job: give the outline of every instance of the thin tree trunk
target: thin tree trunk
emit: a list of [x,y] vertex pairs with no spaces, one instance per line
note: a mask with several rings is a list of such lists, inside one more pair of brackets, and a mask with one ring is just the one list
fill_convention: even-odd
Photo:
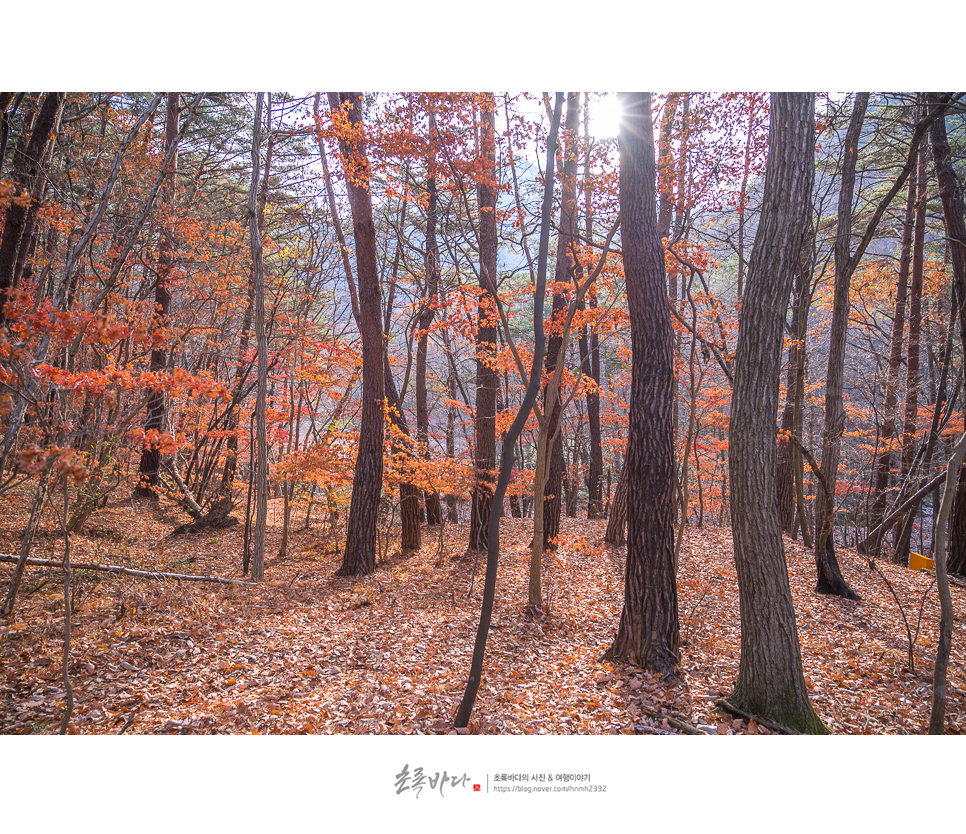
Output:
[[[587,390],[586,397],[590,451],[587,484],[588,494],[587,519],[598,519],[606,517],[603,498],[603,458],[600,413],[600,356],[598,328],[594,326],[588,335],[586,326],[582,330],[580,342],[581,372],[592,381]],[[590,181],[590,158],[589,109],[587,96],[585,93],[584,121],[585,156],[584,161],[585,180],[584,187],[584,202],[585,244],[589,247],[593,241],[592,187]],[[592,287],[588,291],[589,308],[593,311],[598,307],[596,289]]]
[[[180,92],[169,92],[167,98],[164,148],[166,157],[169,161],[165,171],[165,181],[160,195],[163,209],[168,215],[161,234],[155,288],[155,307],[152,328],[157,330],[164,327],[169,313],[171,296],[168,283],[174,264],[175,245],[174,234],[175,201],[177,189],[177,169],[178,161],[176,144],[179,132]],[[150,442],[143,448],[139,466],[139,483],[135,493],[143,497],[157,498],[161,457],[158,442]],[[149,391],[147,404],[146,432],[159,434],[163,431],[166,411],[164,391],[160,386]],[[163,343],[152,349],[150,359],[150,372],[156,374],[164,370],[167,364],[167,350]]]
[[[921,384],[920,365],[921,319],[923,286],[924,252],[928,170],[927,165],[926,144],[922,143],[919,148],[918,169],[916,179],[916,201],[911,262],[911,280],[909,290],[909,331],[906,355],[906,395],[905,399],[900,478],[904,482],[912,467],[918,431],[919,388]],[[908,564],[911,535],[915,514],[911,512],[899,528],[892,560],[899,564]],[[924,107],[918,110],[924,114]]]
[[953,502],[953,496],[963,458],[966,453],[966,434],[964,434],[953,450],[947,469],[944,495],[937,519],[935,550],[935,571],[941,611],[939,633],[933,679],[933,694],[928,729],[928,734],[944,734],[947,687],[947,676],[954,620],[954,613],[946,566],[947,527]]
[[[957,289],[959,304],[958,315],[961,337],[966,348],[966,259],[966,224],[962,183],[957,181],[951,158],[944,117],[935,119],[931,127],[931,145],[943,212],[944,226],[954,282]],[[966,470],[961,467],[953,507],[949,543],[948,572],[966,576]],[[927,103],[933,113],[941,101],[937,93],[927,93]],[[956,316],[952,314],[949,326],[953,329]]]
[[[404,469],[409,469],[416,456],[404,410],[397,391],[389,362],[388,352],[385,352],[384,373],[386,402],[389,419],[394,428],[391,446],[393,459],[400,461]],[[421,548],[420,508],[420,491],[409,479],[404,477],[400,481],[401,550],[404,555],[411,555]]]
[[35,492],[28,523],[21,542],[20,552],[8,585],[7,593],[1,613],[5,617],[13,613],[15,600],[20,586],[25,568],[47,496],[51,466],[49,461],[41,473]]
[[884,418],[880,436],[882,450],[876,465],[874,491],[869,523],[870,530],[879,526],[885,512],[889,482],[893,461],[892,442],[896,435],[896,411],[898,399],[898,385],[904,337],[912,238],[914,222],[916,195],[916,180],[910,179],[904,218],[890,348],[883,408]]
[[830,487],[829,498],[819,489],[815,503],[815,535],[814,552],[817,574],[816,592],[858,599],[841,575],[834,549],[834,498],[845,420],[843,392],[845,356],[848,322],[850,285],[856,262],[850,251],[852,232],[852,206],[856,175],[856,165],[862,126],[869,99],[869,93],[857,93],[844,144],[839,196],[835,248],[835,275],[832,320],[829,341],[821,470]]
[[[430,329],[435,318],[435,308],[437,301],[440,273],[440,256],[437,238],[437,224],[438,202],[436,175],[436,145],[438,141],[435,116],[434,103],[429,101],[429,125],[428,174],[426,182],[427,199],[425,264],[426,292],[418,319],[418,334],[416,356],[415,398],[416,402],[416,431],[420,454],[424,459],[429,460],[429,419],[427,381],[428,339]],[[424,492],[428,524],[441,525],[442,519],[439,492],[433,489]]]
[[[255,432],[256,461],[255,474],[255,519],[251,563],[251,577],[257,582],[264,580],[265,545],[268,493],[268,460],[266,415],[267,407],[267,340],[265,328],[265,295],[262,242],[257,199],[259,183],[263,93],[257,93],[252,150],[252,180],[249,196],[249,216],[253,282],[255,303],[254,316],[257,358],[257,383]],[[269,94],[267,124],[271,127],[271,94]]]
[[528,383],[522,404],[503,441],[499,479],[495,490],[487,537],[487,563],[480,617],[467,685],[454,722],[456,728],[467,728],[482,677],[484,656],[492,616],[499,559],[500,519],[502,504],[512,474],[514,458],[514,446],[522,431],[538,396],[545,348],[545,337],[543,325],[543,312],[549,245],[549,236],[553,207],[554,160],[553,149],[556,142],[562,104],[562,94],[557,94],[548,140],[548,149],[534,300],[534,350]]
[[[565,348],[563,344],[562,323],[568,308],[567,298],[561,287],[572,283],[574,276],[573,246],[576,232],[575,220],[578,129],[579,125],[579,92],[568,92],[566,121],[564,131],[564,159],[562,173],[561,211],[557,247],[551,326],[549,330],[545,368],[546,373],[553,374],[559,357]],[[559,429],[562,413],[560,388],[551,401],[547,400],[548,391],[544,391],[544,410],[546,425],[540,429],[546,432],[548,444],[544,485],[542,544],[543,550],[550,548],[559,534],[562,499],[562,483],[564,466],[563,437]],[[537,477],[542,477],[543,470],[537,469]]]
[[796,299],[792,309],[791,338],[795,341],[789,346],[785,401],[781,424],[782,433],[778,442],[778,461],[776,479],[779,521],[784,533],[792,537],[796,526],[796,465],[800,465],[797,449],[786,435],[796,433],[796,407],[799,402],[799,374],[803,372],[804,337],[807,324],[807,312],[809,288],[810,242],[806,237],[799,260],[799,267],[796,271]]
[[[231,495],[238,464],[238,428],[245,384],[252,365],[247,358],[255,312],[255,297],[254,272],[249,275],[245,309],[242,320],[232,393],[232,407],[226,417],[225,430],[229,433],[226,444],[226,454],[220,491],[225,495]],[[264,220],[273,155],[274,143],[274,133],[270,133],[266,147],[266,153],[260,188],[258,194],[258,224],[260,229],[264,227]]]

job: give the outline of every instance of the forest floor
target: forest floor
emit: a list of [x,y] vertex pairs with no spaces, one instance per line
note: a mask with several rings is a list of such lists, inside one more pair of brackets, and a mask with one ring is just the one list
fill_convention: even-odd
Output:
[[[422,551],[405,559],[393,538],[386,558],[373,575],[358,580],[333,576],[341,561],[335,543],[316,528],[292,534],[287,557],[276,558],[281,535],[281,502],[270,502],[265,583],[256,586],[151,580],[90,571],[76,571],[70,673],[75,701],[69,733],[189,733],[448,734],[466,683],[478,621],[486,556],[464,558],[468,526],[449,524],[426,530]],[[680,679],[672,681],[600,660],[616,631],[622,607],[624,550],[603,547],[604,523],[564,518],[562,545],[545,563],[545,596],[550,613],[537,622],[525,616],[531,521],[503,520],[501,562],[484,675],[469,728],[472,734],[550,734],[677,733],[682,722],[710,733],[769,733],[766,727],[733,718],[714,703],[729,692],[737,675],[740,638],[737,587],[729,528],[687,529],[679,567]],[[814,563],[800,542],[785,542],[809,694],[819,714],[834,733],[918,734],[928,723],[940,606],[932,574],[878,563],[898,597],[914,638],[914,672],[908,668],[909,641],[900,608],[882,578],[850,550],[838,553],[844,576],[863,599],[856,602],[814,594]],[[56,733],[64,714],[62,572],[58,569],[29,567],[13,615],[0,620],[0,733]],[[240,577],[243,526],[171,537],[172,529],[189,519],[172,504],[130,500],[113,501],[72,538],[72,562],[96,562],[148,570]],[[948,733],[966,731],[966,649],[963,645],[966,589],[954,585],[955,628],[949,672]],[[0,500],[0,553],[17,554],[27,518],[28,496],[12,495]],[[31,556],[61,559],[64,543],[52,514],[45,518]],[[13,565],[0,563],[0,582],[7,584]]]

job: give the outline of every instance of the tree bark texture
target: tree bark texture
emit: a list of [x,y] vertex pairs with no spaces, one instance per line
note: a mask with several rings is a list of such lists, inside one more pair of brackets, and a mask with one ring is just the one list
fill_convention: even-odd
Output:
[[356,576],[374,572],[376,565],[376,527],[382,488],[383,466],[384,420],[383,412],[385,352],[375,230],[369,186],[370,179],[362,116],[362,92],[339,92],[339,98],[350,131],[349,138],[340,137],[340,146],[353,221],[360,314],[359,326],[362,344],[362,404],[359,441],[347,527],[347,539],[342,564],[337,575]]
[[658,231],[656,209],[656,179],[650,93],[626,93],[621,95],[624,114],[619,135],[622,247],[631,330],[632,368],[627,457],[625,464],[628,474],[628,535],[624,604],[617,635],[605,656],[666,674],[673,673],[678,663],[679,626],[674,558],[674,440],[672,420],[673,338],[662,242]]
[[486,550],[496,465],[496,402],[500,376],[496,364],[498,315],[496,307],[498,248],[496,216],[497,191],[495,125],[495,101],[492,92],[484,96],[481,109],[482,135],[481,159],[483,168],[477,188],[479,211],[479,240],[480,256],[478,318],[476,345],[475,480],[473,492],[468,550]]
[[625,458],[625,464],[618,479],[614,497],[611,503],[607,526],[605,534],[605,542],[614,546],[623,545],[626,541],[628,477],[628,470]]
[[788,299],[808,217],[814,170],[814,101],[812,93],[773,93],[768,157],[761,215],[744,291],[735,363],[729,454],[733,536],[741,615],[741,650],[737,683],[730,699],[742,709],[807,733],[826,730],[808,702],[777,506],[776,487],[776,415],[778,401],[783,328]]

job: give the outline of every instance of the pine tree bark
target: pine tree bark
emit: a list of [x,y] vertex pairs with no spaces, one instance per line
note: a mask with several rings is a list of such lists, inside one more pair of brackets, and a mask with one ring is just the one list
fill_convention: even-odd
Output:
[[739,590],[741,625],[741,652],[737,682],[730,700],[747,712],[774,720],[803,732],[827,732],[808,701],[776,500],[776,414],[778,400],[783,326],[795,268],[808,219],[814,170],[814,99],[811,93],[773,93],[769,142],[762,209],[745,288],[736,351],[729,454],[734,550]]
[[359,442],[347,526],[347,538],[342,565],[336,574],[344,576],[357,576],[372,573],[376,566],[376,525],[382,489],[384,428],[383,401],[385,390],[385,352],[375,230],[369,185],[370,177],[362,115],[362,92],[339,92],[339,98],[349,130],[339,138],[353,222],[360,315],[359,326],[362,345],[362,403]]
[[479,242],[480,260],[479,283],[480,299],[478,303],[476,349],[475,478],[472,501],[468,550],[486,550],[496,466],[496,405],[499,375],[495,362],[497,349],[497,313],[495,297],[497,290],[498,248],[496,215],[497,193],[495,127],[495,100],[492,92],[483,96],[481,111],[482,134],[481,153],[482,172],[477,188],[479,211]]
[[628,537],[624,601],[618,632],[605,657],[671,675],[678,664],[679,624],[674,562],[674,439],[672,423],[673,335],[662,244],[657,225],[656,202],[656,179],[650,93],[625,93],[621,95],[624,113],[619,134],[622,246],[632,341],[632,375],[626,468],[628,472]]

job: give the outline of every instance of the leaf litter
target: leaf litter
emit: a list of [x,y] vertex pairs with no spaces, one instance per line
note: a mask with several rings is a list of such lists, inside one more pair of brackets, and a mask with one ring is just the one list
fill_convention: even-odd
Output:
[[[273,506],[267,535],[266,581],[259,587],[145,580],[76,570],[70,674],[76,700],[69,732],[85,734],[447,734],[465,686],[478,623],[486,556],[466,555],[467,525],[447,524],[440,555],[437,529],[430,531],[420,552],[403,558],[393,538],[376,573],[357,579],[333,576],[341,561],[336,542],[311,529],[292,533],[286,558],[277,559],[282,512]],[[733,718],[714,703],[729,693],[737,675],[740,641],[737,587],[729,529],[688,528],[679,567],[680,675],[669,681],[633,666],[603,662],[621,614],[625,550],[603,546],[604,522],[564,518],[558,551],[544,558],[546,615],[536,620],[525,615],[532,521],[506,518],[502,521],[500,569],[483,677],[469,729],[473,734],[679,734],[683,726],[712,734],[772,734],[765,724]],[[928,722],[940,606],[932,576],[880,562],[902,603],[914,634],[914,670],[908,669],[908,639],[896,601],[862,556],[840,550],[841,570],[863,599],[855,602],[815,594],[811,553],[786,538],[786,553],[811,703],[833,732],[848,734],[919,734]],[[0,732],[57,733],[65,706],[61,664],[63,611],[59,570],[28,568],[14,614],[0,622]],[[100,512],[84,533],[72,537],[73,562],[97,561],[143,569],[241,577],[242,526],[176,537],[168,534],[184,517],[171,505],[119,500]],[[966,667],[962,648],[963,587],[952,586],[956,618],[949,674],[947,733],[966,729]],[[25,523],[26,497],[8,496],[0,528],[0,552],[16,553]],[[51,520],[32,555],[59,559],[63,545]],[[13,565],[2,564],[0,575],[5,582]]]

